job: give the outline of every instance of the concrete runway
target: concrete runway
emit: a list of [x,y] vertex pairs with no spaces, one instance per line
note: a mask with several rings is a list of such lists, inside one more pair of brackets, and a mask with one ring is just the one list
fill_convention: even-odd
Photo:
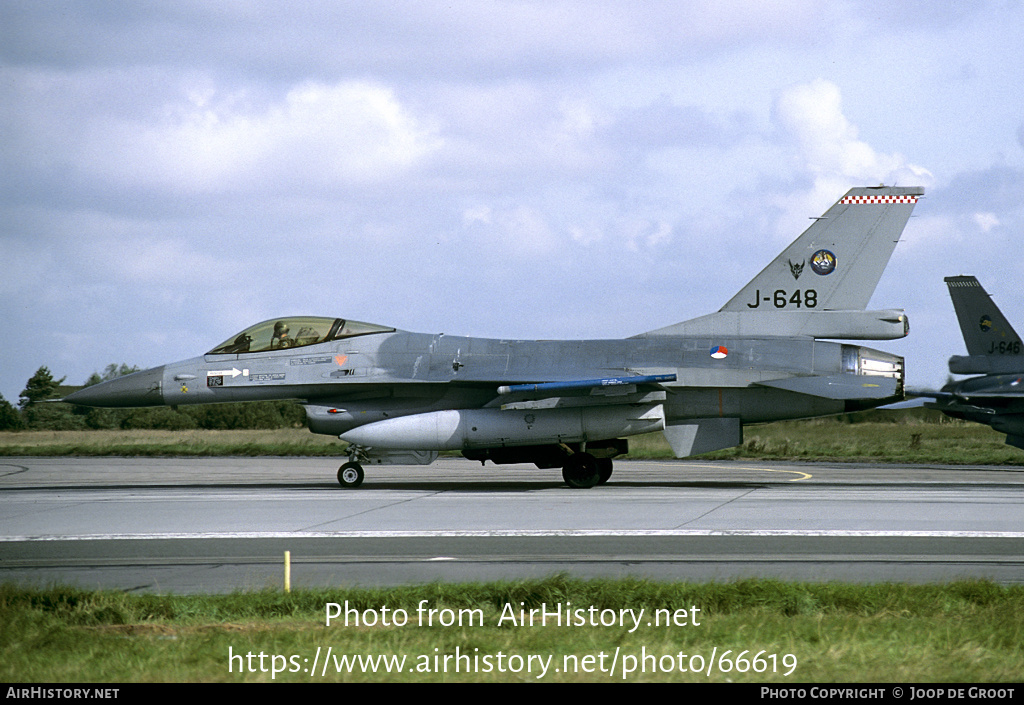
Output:
[[868,582],[944,582],[965,578],[984,578],[1007,584],[1024,582],[1024,469],[1016,468],[684,461],[619,461],[609,484],[585,491],[565,488],[558,471],[522,466],[486,466],[460,459],[444,459],[427,467],[367,467],[365,484],[355,491],[339,488],[331,459],[233,458],[200,459],[4,458],[0,460],[0,581],[162,592],[220,592],[282,586],[284,550],[291,553],[293,588],[544,577],[559,572],[582,577],[643,577],[661,580],[721,581],[747,577]]

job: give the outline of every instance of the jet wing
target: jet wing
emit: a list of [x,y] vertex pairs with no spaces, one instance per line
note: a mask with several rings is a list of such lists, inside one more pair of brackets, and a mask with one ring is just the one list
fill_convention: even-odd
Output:
[[1024,375],[1014,374],[1012,375],[995,375],[973,378],[949,385],[939,392],[915,392],[920,396],[930,397],[939,400],[970,400],[974,402],[982,402],[987,399],[998,400],[1024,399]]
[[550,382],[501,386],[498,389],[499,394],[505,395],[524,392],[554,392],[570,390],[605,388],[615,388],[632,385],[643,384],[657,384],[676,380],[676,374],[664,374],[660,375],[632,376],[579,380]]
[[969,392],[958,392],[952,395],[953,398],[978,401],[982,401],[986,399],[1000,400],[1013,399],[1020,399],[1024,398],[1024,389],[1013,390],[1007,389],[991,389],[993,390]]
[[498,406],[503,410],[539,409],[610,404],[629,404],[659,402],[664,400],[666,394],[660,384],[675,381],[678,377],[674,374],[659,374],[612,377],[581,380],[572,380],[504,385],[498,387],[499,397],[486,406],[493,407]]

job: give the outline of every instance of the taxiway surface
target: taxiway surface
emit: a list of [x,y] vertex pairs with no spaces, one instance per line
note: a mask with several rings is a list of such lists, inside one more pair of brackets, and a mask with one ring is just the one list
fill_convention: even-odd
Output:
[[1018,468],[793,464],[741,461],[619,461],[609,484],[588,490],[566,489],[557,470],[541,471],[530,466],[486,467],[462,459],[443,459],[428,467],[368,467],[365,485],[355,491],[339,488],[329,459],[243,458],[196,459],[0,458],[0,581],[165,592],[216,592],[282,586],[284,551],[290,551],[293,587],[368,585],[541,577],[552,574],[704,581],[756,577],[808,580],[940,582],[981,577],[1003,583],[1024,583],[1024,470]]

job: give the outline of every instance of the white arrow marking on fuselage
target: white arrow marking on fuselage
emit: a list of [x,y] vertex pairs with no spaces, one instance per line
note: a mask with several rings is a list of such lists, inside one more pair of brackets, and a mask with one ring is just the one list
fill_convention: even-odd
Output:
[[216,376],[229,376],[233,378],[244,373],[238,369],[232,368],[231,370],[221,371],[207,371],[207,377]]

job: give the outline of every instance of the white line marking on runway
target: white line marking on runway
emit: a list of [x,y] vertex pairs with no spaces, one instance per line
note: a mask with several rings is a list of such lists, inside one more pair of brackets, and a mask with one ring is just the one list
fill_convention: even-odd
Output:
[[0,537],[0,543],[36,541],[149,540],[227,539],[279,539],[312,538],[361,539],[376,538],[470,538],[493,537],[501,538],[588,537],[824,537],[961,538],[999,538],[1024,539],[1024,532],[976,531],[818,530],[595,530],[488,530],[362,531],[312,532],[218,532],[58,535],[20,536]]

